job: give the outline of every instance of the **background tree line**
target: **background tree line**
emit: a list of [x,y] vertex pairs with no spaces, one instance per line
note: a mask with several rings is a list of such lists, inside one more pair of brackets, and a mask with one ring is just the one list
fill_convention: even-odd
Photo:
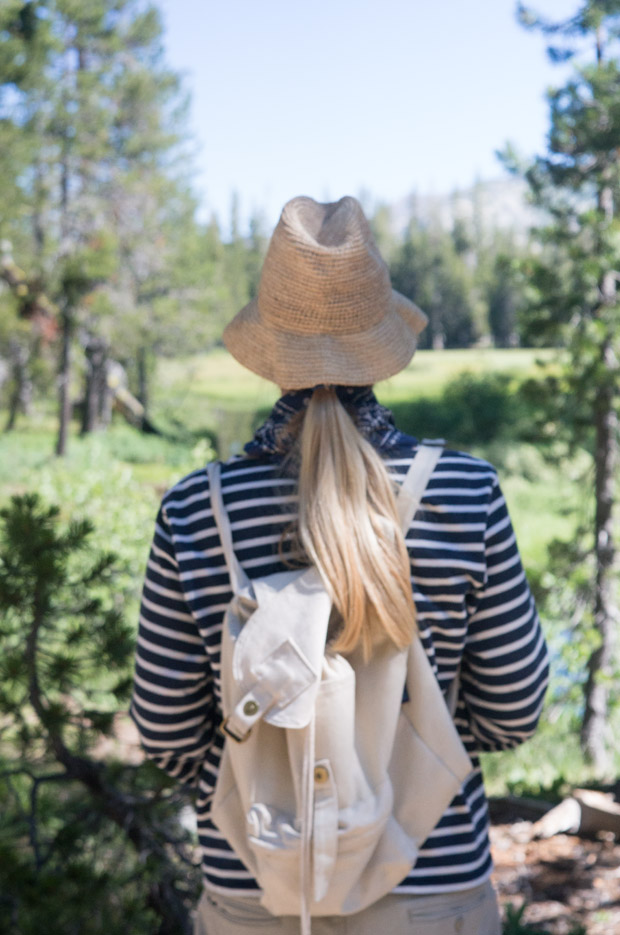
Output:
[[[5,427],[11,429],[35,391],[58,394],[58,454],[65,452],[72,405],[80,402],[83,433],[109,422],[110,398],[107,376],[114,360],[113,386],[128,379],[132,395],[148,410],[149,384],[157,357],[181,355],[209,347],[218,339],[224,324],[254,294],[268,234],[261,216],[251,217],[248,230],[240,230],[238,203],[234,199],[225,236],[216,219],[199,220],[197,199],[191,188],[192,149],[184,119],[188,103],[178,77],[166,67],[162,53],[162,28],[157,9],[139,0],[92,0],[80,5],[60,0],[7,0],[0,10],[0,239],[2,248],[0,264],[0,381],[7,413]],[[387,206],[374,209],[373,225],[391,266],[395,285],[425,308],[431,321],[422,339],[425,347],[467,347],[480,340],[504,346],[528,343],[531,337],[520,313],[525,304],[526,286],[515,261],[528,247],[517,247],[510,231],[480,230],[480,219],[455,218],[451,227],[413,212],[402,230],[395,230]],[[84,382],[75,400],[74,369]]]
[[[236,199],[224,232],[216,219],[202,220],[191,184],[192,146],[185,123],[187,100],[181,81],[164,62],[160,13],[145,0],[4,0],[0,9],[0,391],[8,433],[19,427],[32,408],[56,412],[54,449],[66,455],[73,415],[83,435],[107,426],[115,404],[138,429],[161,430],[149,413],[159,358],[186,358],[217,345],[224,323],[255,294],[269,231],[259,214],[242,230]],[[372,207],[371,224],[397,287],[430,315],[421,347],[434,349],[481,345],[554,347],[559,352],[554,366],[513,392],[506,379],[464,377],[451,383],[440,402],[408,401],[398,413],[403,425],[430,435],[443,417],[447,432],[468,445],[525,440],[558,469],[583,453],[584,510],[572,540],[553,543],[536,591],[549,627],[555,630],[559,677],[551,691],[557,706],[569,699],[593,777],[613,771],[614,680],[618,678],[616,509],[620,339],[620,245],[618,211],[620,195],[620,0],[586,0],[566,22],[548,22],[521,6],[522,25],[545,33],[553,61],[572,63],[570,78],[551,95],[548,152],[529,163],[507,148],[503,162],[525,182],[538,222],[529,235],[488,225],[482,213],[429,213],[411,200],[406,218],[384,206]],[[101,738],[114,733],[115,715],[128,702],[133,630],[122,619],[135,582],[124,582],[117,562],[91,548],[92,528],[26,494],[0,512],[0,803],[0,932],[43,932],[53,906],[60,932],[127,931],[185,932],[199,879],[191,836],[178,825],[181,795],[148,765],[104,761],[97,752]],[[135,433],[144,452],[150,440]]]

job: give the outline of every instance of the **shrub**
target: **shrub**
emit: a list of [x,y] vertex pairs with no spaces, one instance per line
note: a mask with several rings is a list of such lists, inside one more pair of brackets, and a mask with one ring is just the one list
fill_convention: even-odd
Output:
[[0,513],[0,715],[2,726],[0,753],[0,931],[16,935],[79,931],[85,935],[141,934],[190,935],[189,909],[197,897],[199,878],[190,837],[178,824],[182,794],[150,764],[132,764],[97,756],[97,742],[113,733],[116,715],[124,710],[130,694],[134,636],[123,618],[122,593],[116,589],[117,563],[114,555],[93,550],[93,527],[88,520],[61,521],[59,507],[45,505],[36,494],[16,495]]

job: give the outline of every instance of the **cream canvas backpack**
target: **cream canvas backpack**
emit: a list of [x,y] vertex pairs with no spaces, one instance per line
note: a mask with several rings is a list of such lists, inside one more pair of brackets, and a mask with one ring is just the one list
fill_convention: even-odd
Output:
[[[234,592],[224,620],[221,658],[223,729],[227,736],[212,805],[212,819],[262,888],[262,903],[273,915],[300,915],[302,935],[310,932],[310,916],[356,913],[392,890],[409,872],[423,843],[473,768],[417,634],[406,651],[385,647],[365,663],[359,653],[345,657],[331,651],[326,643],[331,601],[314,567],[249,580],[233,553],[230,524],[222,502],[218,463],[208,465],[211,501]],[[421,445],[398,494],[398,507],[403,531],[408,529],[442,449],[436,445]]]

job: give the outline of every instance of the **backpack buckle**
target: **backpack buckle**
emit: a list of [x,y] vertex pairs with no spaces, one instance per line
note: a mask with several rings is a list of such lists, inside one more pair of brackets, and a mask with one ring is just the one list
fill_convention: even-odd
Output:
[[220,730],[232,739],[237,743],[242,743],[246,741],[250,735],[251,731],[251,727],[244,735],[240,735],[234,732],[228,725],[229,718],[227,717],[223,719],[220,725]]

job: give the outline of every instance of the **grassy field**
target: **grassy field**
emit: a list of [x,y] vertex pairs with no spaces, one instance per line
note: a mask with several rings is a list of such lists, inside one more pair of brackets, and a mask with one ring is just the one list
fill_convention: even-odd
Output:
[[546,366],[550,359],[550,352],[530,349],[513,349],[475,348],[466,350],[418,351],[409,366],[398,375],[377,385],[377,396],[386,405],[418,396],[437,397],[443,392],[448,381],[465,372],[480,376],[495,372],[505,373],[522,380],[539,372],[539,361]]
[[[278,392],[274,385],[244,368],[223,349],[216,349],[210,353],[177,360],[161,361],[158,368],[155,398],[158,405],[165,407],[166,400],[184,409],[202,404],[207,406],[246,410],[249,403],[256,409],[262,409],[272,404],[278,398]],[[407,368],[395,376],[376,385],[377,396],[384,405],[424,395],[434,397],[441,394],[447,382],[463,372],[479,375],[495,372],[507,373],[522,379],[538,371],[537,361],[549,362],[549,352],[529,349],[506,349],[482,348],[478,349],[435,351],[418,351]],[[195,411],[186,414],[193,422],[197,415]]]
[[[260,420],[277,399],[279,392],[274,385],[242,367],[223,349],[216,349],[210,353],[177,360],[160,361],[153,391],[153,413],[155,420],[174,429],[180,424],[192,432],[207,431],[217,438],[219,451],[224,458],[231,452],[238,452]],[[375,389],[378,399],[387,406],[402,405],[420,399],[437,400],[451,380],[466,372],[476,377],[499,373],[513,377],[517,383],[539,372],[538,361],[548,362],[550,353],[527,349],[487,349],[433,351],[419,351],[405,370],[393,377],[376,385]]]

